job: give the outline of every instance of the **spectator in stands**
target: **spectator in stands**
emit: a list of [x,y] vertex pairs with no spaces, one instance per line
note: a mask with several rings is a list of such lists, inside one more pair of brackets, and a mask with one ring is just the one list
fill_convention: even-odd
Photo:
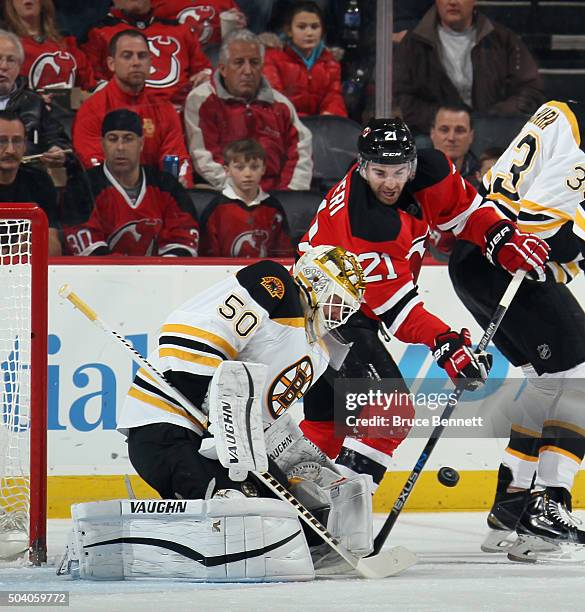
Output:
[[326,48],[323,38],[324,34],[324,17],[318,5],[311,1],[299,1],[292,6],[287,17],[284,30],[287,40],[283,50],[273,48],[267,49],[264,64],[264,75],[272,87],[284,94],[293,104],[299,116],[308,115],[331,115],[348,116],[341,92],[341,70],[340,65]]
[[58,167],[63,166],[66,160],[65,150],[71,147],[70,141],[64,129],[54,118],[51,110],[40,95],[27,87],[26,79],[18,76],[20,69],[24,62],[24,51],[19,39],[16,34],[0,29],[0,110],[9,110],[17,114],[24,124],[27,136],[27,155],[33,155],[42,154],[40,161],[48,167]]
[[132,29],[116,33],[110,42],[108,64],[114,75],[108,85],[95,93],[83,103],[78,111],[73,127],[73,140],[75,149],[83,165],[89,167],[100,164],[104,160],[102,147],[101,132],[102,121],[108,112],[121,108],[128,108],[139,114],[142,120],[144,132],[144,144],[142,152],[142,163],[146,165],[158,166],[163,169],[165,156],[172,155],[179,156],[180,171],[178,176],[185,186],[192,185],[192,171],[189,155],[185,146],[183,130],[178,115],[170,102],[153,97],[145,88],[145,82],[151,66],[151,56],[146,37],[140,32]]
[[190,89],[209,79],[211,74],[210,62],[201,50],[197,34],[188,24],[181,24],[175,21],[160,20],[152,14],[151,0],[114,0],[114,6],[103,20],[90,29],[87,35],[87,41],[82,46],[93,66],[97,77],[107,79],[111,78],[111,68],[108,61],[109,43],[116,33],[132,28],[143,33],[147,37],[152,53],[152,65],[146,85],[154,94],[170,100],[181,108]]
[[210,202],[201,216],[201,255],[220,257],[289,257],[293,255],[293,249],[284,211],[277,199],[264,192],[260,186],[261,179],[265,171],[265,151],[259,143],[251,138],[231,142],[224,150],[224,164],[227,180],[222,192]]
[[86,90],[93,89],[96,84],[92,68],[83,52],[78,48],[76,40],[71,36],[64,37],[60,34],[55,21],[55,12],[53,0],[5,0],[3,11],[6,27],[19,36],[25,52],[25,60],[20,70],[20,75],[26,77],[30,88],[38,91],[48,87],[70,88],[77,86]]
[[235,22],[235,28],[240,29],[245,28],[247,24],[246,17],[234,0],[152,0],[152,7],[154,15],[162,19],[175,19],[182,23],[187,23],[198,32],[201,45],[219,45],[222,39],[220,17],[221,13],[230,12]]
[[0,202],[16,203],[21,202],[38,204],[46,213],[49,224],[49,256],[61,255],[61,247],[58,235],[59,219],[57,203],[57,192],[49,176],[41,170],[25,166],[21,163],[25,152],[27,141],[24,123],[16,113],[1,109],[0,114]]
[[140,164],[140,155],[144,142],[143,123],[137,114],[124,108],[107,113],[101,126],[102,140],[105,161],[103,165],[90,169],[86,176],[71,184],[66,193],[63,212],[64,230],[67,252],[76,255],[104,255],[113,254],[135,256],[152,255],[175,256],[197,256],[199,231],[195,210],[187,193],[172,175]]
[[311,133],[300,121],[292,104],[287,98],[271,87],[262,75],[264,47],[256,35],[247,30],[238,30],[229,34],[223,41],[220,52],[218,69],[212,80],[197,87],[188,96],[185,108],[185,119],[189,148],[196,171],[203,179],[219,190],[223,187],[227,177],[223,162],[222,151],[230,141],[254,137],[266,150],[266,171],[261,183],[263,189],[267,191],[278,189],[309,189],[312,175]]
[[476,180],[476,172],[479,166],[477,158],[470,149],[474,138],[472,119],[470,114],[466,107],[462,106],[442,106],[438,108],[431,125],[430,137],[434,148],[443,152],[455,165],[460,174],[477,187]]
[[484,176],[496,162],[504,152],[504,148],[498,147],[489,147],[482,152],[479,158],[479,167],[476,173],[476,180],[479,185],[482,181]]
[[435,5],[425,15],[417,27],[405,36],[397,50],[395,87],[398,105],[406,122],[417,132],[428,134],[433,116],[440,105],[466,105],[475,112],[503,115],[531,113],[543,102],[543,84],[537,66],[529,51],[517,35],[498,23],[492,21],[475,9],[475,0],[436,0]]

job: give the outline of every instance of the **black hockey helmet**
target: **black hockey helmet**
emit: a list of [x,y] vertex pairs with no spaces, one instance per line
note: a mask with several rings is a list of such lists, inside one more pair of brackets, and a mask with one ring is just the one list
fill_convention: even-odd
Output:
[[358,140],[358,149],[361,162],[371,161],[375,163],[386,164],[399,164],[416,161],[416,145],[409,129],[401,118],[381,118],[379,119],[371,119],[364,128]]

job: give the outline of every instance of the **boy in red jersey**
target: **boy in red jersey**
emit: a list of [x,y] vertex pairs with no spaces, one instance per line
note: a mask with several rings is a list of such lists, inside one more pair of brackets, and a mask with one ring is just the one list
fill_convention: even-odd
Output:
[[201,256],[230,257],[292,257],[293,251],[285,215],[281,205],[276,198],[264,192],[260,186],[260,182],[265,171],[265,149],[254,139],[242,139],[229,144],[224,151],[225,169],[228,178],[225,186],[221,193],[209,203],[201,217],[201,229],[202,237]]

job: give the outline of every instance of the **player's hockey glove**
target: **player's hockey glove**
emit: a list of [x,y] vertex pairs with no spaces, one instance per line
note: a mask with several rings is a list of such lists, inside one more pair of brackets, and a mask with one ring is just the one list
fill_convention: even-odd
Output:
[[435,339],[435,344],[432,350],[433,355],[438,365],[445,370],[456,386],[462,385],[467,390],[475,390],[481,387],[485,382],[492,365],[492,355],[486,352],[474,353],[471,348],[471,337],[468,329],[464,328],[459,332],[452,330],[439,334]]
[[546,278],[544,267],[550,248],[547,243],[535,234],[529,234],[520,232],[514,223],[506,220],[502,220],[491,227],[486,234],[486,242],[484,252],[487,259],[493,264],[499,266],[512,274],[519,270],[524,270],[528,272],[530,277],[543,282]]

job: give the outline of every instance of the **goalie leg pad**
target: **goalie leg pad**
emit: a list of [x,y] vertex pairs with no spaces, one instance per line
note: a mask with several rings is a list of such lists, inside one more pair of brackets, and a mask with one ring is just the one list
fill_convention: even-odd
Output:
[[72,506],[73,528],[68,560],[63,569],[79,567],[79,577],[83,579],[118,580],[143,578],[174,579],[208,582],[256,582],[313,580],[314,572],[308,547],[297,515],[287,503],[281,500],[238,497],[206,500],[119,500],[78,504]]
[[340,540],[341,544],[357,556],[362,557],[367,555],[373,551],[373,531],[372,498],[370,491],[370,479],[365,475],[359,475],[349,479],[345,479],[328,487],[331,503],[327,526],[330,533]]

